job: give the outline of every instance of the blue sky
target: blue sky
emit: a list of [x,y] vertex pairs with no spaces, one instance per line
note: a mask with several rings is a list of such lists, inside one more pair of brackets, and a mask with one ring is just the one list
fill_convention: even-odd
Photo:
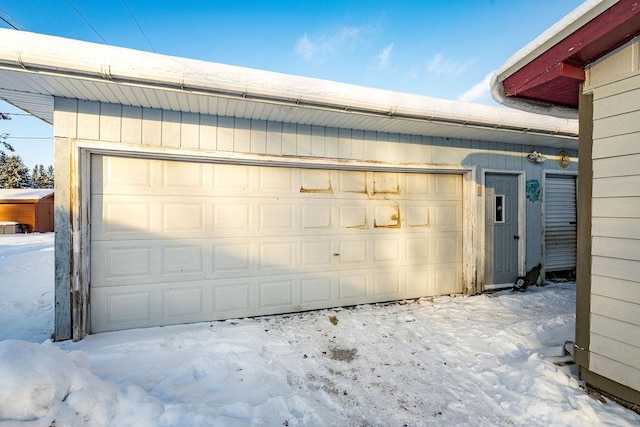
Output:
[[[349,1],[215,1],[175,0],[171,1],[117,0],[98,2],[94,0],[8,0],[0,4],[0,15],[22,30],[126,47],[166,54],[418,94],[441,98],[495,105],[488,92],[488,77],[514,53],[580,4],[579,0]],[[12,121],[0,121],[0,133],[11,132],[9,139],[27,166],[53,164],[52,128],[25,116],[14,116]],[[4,103],[0,103],[1,112],[19,112]]]

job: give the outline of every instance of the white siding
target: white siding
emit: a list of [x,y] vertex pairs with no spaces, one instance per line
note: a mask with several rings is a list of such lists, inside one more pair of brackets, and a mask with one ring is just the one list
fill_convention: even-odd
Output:
[[586,90],[592,91],[594,99],[593,157],[592,273],[590,342],[590,360],[588,368],[593,372],[636,390],[640,390],[640,281],[640,164],[640,102],[640,73],[638,65],[638,42],[630,44],[591,67],[587,72]]

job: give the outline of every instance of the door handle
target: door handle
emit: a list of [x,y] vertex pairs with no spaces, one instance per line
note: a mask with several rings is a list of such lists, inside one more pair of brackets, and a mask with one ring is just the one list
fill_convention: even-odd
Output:
[[517,235],[515,235],[513,236],[514,240],[519,240],[520,237]]

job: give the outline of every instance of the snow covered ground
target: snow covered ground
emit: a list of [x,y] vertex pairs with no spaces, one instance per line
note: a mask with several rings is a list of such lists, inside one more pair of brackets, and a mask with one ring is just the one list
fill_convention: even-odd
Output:
[[584,393],[571,367],[552,365],[548,357],[562,354],[562,343],[573,338],[575,291],[573,283],[556,284],[522,293],[500,292],[492,295],[427,298],[415,301],[295,314],[98,334],[77,342],[50,343],[47,339],[53,327],[53,234],[0,236],[0,426],[422,426],[426,425],[531,426],[640,425],[640,416],[612,402],[603,402]]

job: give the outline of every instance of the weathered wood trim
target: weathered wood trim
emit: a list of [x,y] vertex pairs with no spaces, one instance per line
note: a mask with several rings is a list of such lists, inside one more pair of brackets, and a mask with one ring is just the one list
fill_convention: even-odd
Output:
[[[640,413],[640,392],[590,371],[585,365],[580,364],[579,369],[579,377],[586,382],[589,387],[595,389],[604,393],[604,394],[613,398],[620,403]],[[582,358],[574,356],[577,364]]]
[[593,175],[592,168],[593,124],[593,95],[583,93],[581,89],[579,108],[579,155],[577,197],[577,249],[576,272],[576,314],[575,347],[580,350],[574,358],[575,362],[579,364],[581,368],[589,368],[590,326],[591,296],[591,258],[592,198]]
[[464,173],[463,178],[463,277],[463,285],[466,294],[474,295],[482,291],[478,286],[477,273],[478,268],[477,259],[477,243],[478,239],[477,235],[478,213],[478,205],[476,202],[476,168],[474,167]]
[[70,195],[69,186],[70,177],[69,158],[70,143],[68,139],[56,137],[54,141],[55,155],[54,163],[56,172],[54,206],[54,219],[55,229],[54,233],[55,261],[54,269],[55,274],[54,339],[56,341],[72,339],[71,326],[71,279],[70,275],[71,255],[71,243],[70,239],[71,233]]
[[[152,157],[156,159],[186,161],[224,163],[264,166],[297,167],[325,169],[340,169],[382,171],[441,173],[464,173],[473,171],[476,167],[456,164],[430,164],[409,162],[405,163],[393,163],[378,161],[371,161],[306,157],[289,157],[220,151],[211,151],[189,150],[170,147],[150,146],[135,144],[100,142],[85,140],[78,140],[73,142],[80,150],[85,150],[92,154],[119,155],[134,157]],[[500,173],[513,174],[513,171],[504,171]]]
[[74,341],[84,338],[89,332],[89,308],[90,304],[89,297],[89,280],[90,276],[89,251],[90,244],[89,215],[90,204],[85,189],[89,184],[88,165],[88,153],[78,148],[77,144],[72,143],[70,150],[70,187],[71,239],[70,275],[71,281],[71,311],[72,337]]

